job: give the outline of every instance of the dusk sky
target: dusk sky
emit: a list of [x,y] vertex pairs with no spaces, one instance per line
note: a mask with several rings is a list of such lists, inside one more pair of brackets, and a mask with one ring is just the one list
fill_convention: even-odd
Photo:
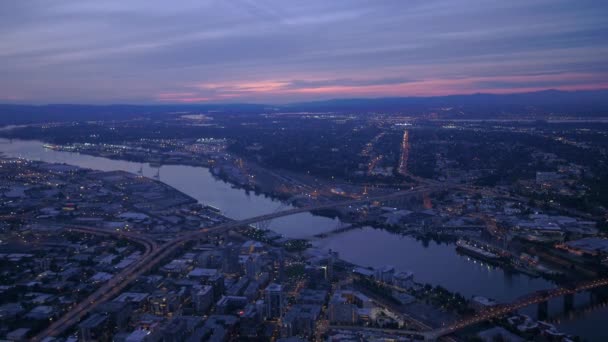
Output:
[[578,90],[608,88],[608,1],[562,0],[395,1],[323,0],[290,1],[282,0],[182,0],[178,1],[134,0],[124,1],[10,0],[0,2],[0,103],[150,103],[261,102],[270,103],[350,97],[425,96],[482,92],[503,93],[549,89]]

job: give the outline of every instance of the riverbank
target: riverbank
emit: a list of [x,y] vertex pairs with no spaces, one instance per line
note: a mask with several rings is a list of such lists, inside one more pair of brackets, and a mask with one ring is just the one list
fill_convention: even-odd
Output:
[[[158,169],[164,166],[187,166],[207,168],[213,176],[229,184],[236,189],[252,192],[256,195],[262,195],[281,202],[286,202],[299,207],[306,206],[319,201],[341,200],[351,198],[329,191],[315,192],[315,187],[290,177],[282,176],[261,166],[225,152],[215,152],[211,154],[196,154],[192,152],[179,152],[159,151],[119,145],[107,145],[79,143],[68,145],[60,145],[45,143],[44,147],[51,150],[60,152],[75,153],[97,157],[142,164],[146,163],[151,167]],[[314,213],[321,216],[327,216],[324,212]],[[313,191],[316,195],[312,196]]]
[[[398,269],[413,271],[418,282],[440,285],[452,292],[460,292],[466,297],[478,295],[506,301],[536,290],[550,288],[554,285],[546,280],[506,271],[457,253],[451,242],[431,239],[424,240],[369,227],[362,227],[311,242],[319,248],[330,249],[339,252],[341,259],[364,266],[380,266],[393,265]],[[279,208],[288,209],[294,206],[264,196],[238,189],[212,175],[208,168],[178,165],[163,165],[160,170],[159,180],[185,193],[203,203],[220,209],[225,216],[236,219],[250,217],[273,212]],[[153,177],[159,169],[149,165],[65,152],[46,150],[42,147],[42,142],[13,140],[12,144],[5,140],[0,142],[0,150],[8,156],[59,163],[63,163],[105,171],[120,170],[137,173],[141,170],[143,176]],[[329,232],[344,224],[339,220],[305,213],[273,220],[267,228],[291,238],[310,238],[317,234]],[[578,329],[576,324],[572,324],[566,331],[586,338],[584,329]],[[593,320],[597,324],[608,324],[607,317],[600,317]]]

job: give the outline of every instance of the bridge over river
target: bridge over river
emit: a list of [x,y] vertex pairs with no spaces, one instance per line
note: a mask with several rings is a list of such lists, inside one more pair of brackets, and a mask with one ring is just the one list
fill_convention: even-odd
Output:
[[581,282],[572,286],[555,288],[555,289],[536,291],[520,298],[510,303],[502,304],[494,306],[468,317],[463,318],[448,325],[437,329],[425,331],[419,331],[399,329],[389,329],[371,328],[356,326],[332,326],[333,328],[351,330],[369,330],[403,335],[426,341],[434,341],[442,337],[482,322],[497,318],[531,305],[538,304],[544,307],[549,300],[563,296],[567,298],[575,293],[601,287],[608,285],[608,278],[603,278]]

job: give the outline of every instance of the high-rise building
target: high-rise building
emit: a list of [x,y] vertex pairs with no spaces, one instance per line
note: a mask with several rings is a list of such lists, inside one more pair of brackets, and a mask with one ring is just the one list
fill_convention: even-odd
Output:
[[285,259],[283,253],[283,249],[281,248],[277,250],[278,255],[278,259],[277,257],[278,265],[278,278],[281,282],[285,280]]
[[262,328],[261,324],[260,316],[256,309],[256,305],[250,303],[241,311],[239,313],[240,320],[239,325],[239,332],[242,337],[249,338],[253,338],[258,337],[259,330]]
[[222,268],[223,272],[231,274],[233,273],[237,273],[241,271],[239,261],[239,251],[240,251],[239,247],[232,243],[228,243],[228,244],[224,246],[222,253],[222,262],[223,260]]
[[214,300],[213,287],[209,285],[204,285],[199,289],[194,289],[193,298],[193,302],[195,311],[199,314],[203,314],[207,312],[211,306]]
[[261,271],[261,257],[257,254],[252,254],[246,259],[245,264],[245,272],[247,276],[250,280],[257,280],[258,276]]
[[279,318],[283,315],[284,309],[284,296],[281,284],[271,283],[266,288],[264,292],[265,296],[266,314],[266,318]]
[[214,300],[218,300],[223,295],[225,291],[224,284],[224,279],[223,275],[218,273],[208,278],[205,284],[210,285],[211,285],[213,289],[213,294]]
[[333,251],[330,248],[327,261],[326,276],[326,280],[331,281],[333,280],[334,276],[334,264],[336,260],[338,257],[338,253]]

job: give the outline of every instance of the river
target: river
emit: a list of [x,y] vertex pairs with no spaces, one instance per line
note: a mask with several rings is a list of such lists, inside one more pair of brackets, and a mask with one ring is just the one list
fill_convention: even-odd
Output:
[[[342,259],[365,266],[393,265],[400,270],[410,270],[414,272],[416,281],[438,285],[467,296],[481,295],[501,301],[508,301],[535,290],[550,288],[555,285],[545,280],[508,272],[457,253],[453,244],[440,244],[432,241],[425,244],[411,237],[396,235],[383,230],[365,227],[330,236],[313,242],[318,247],[337,251]],[[121,170],[136,173],[141,169],[144,176],[152,177],[158,174],[158,179],[204,203],[218,208],[228,217],[240,219],[259,215],[290,207],[275,199],[236,188],[212,175],[208,168],[178,165],[166,165],[156,168],[145,164],[45,149],[40,141],[29,141],[0,139],[0,150],[5,156],[67,164],[104,171]],[[304,213],[273,220],[268,227],[288,237],[311,237],[317,233],[330,231],[339,226],[339,220]],[[560,316],[559,328],[567,332],[579,335],[590,341],[606,341],[608,337],[600,331],[601,323],[608,324],[608,308],[603,308],[581,313],[574,317]],[[559,316],[560,306],[552,302],[549,310]],[[599,323],[596,329],[588,329],[590,322]],[[534,310],[530,309],[527,313],[533,314]]]

